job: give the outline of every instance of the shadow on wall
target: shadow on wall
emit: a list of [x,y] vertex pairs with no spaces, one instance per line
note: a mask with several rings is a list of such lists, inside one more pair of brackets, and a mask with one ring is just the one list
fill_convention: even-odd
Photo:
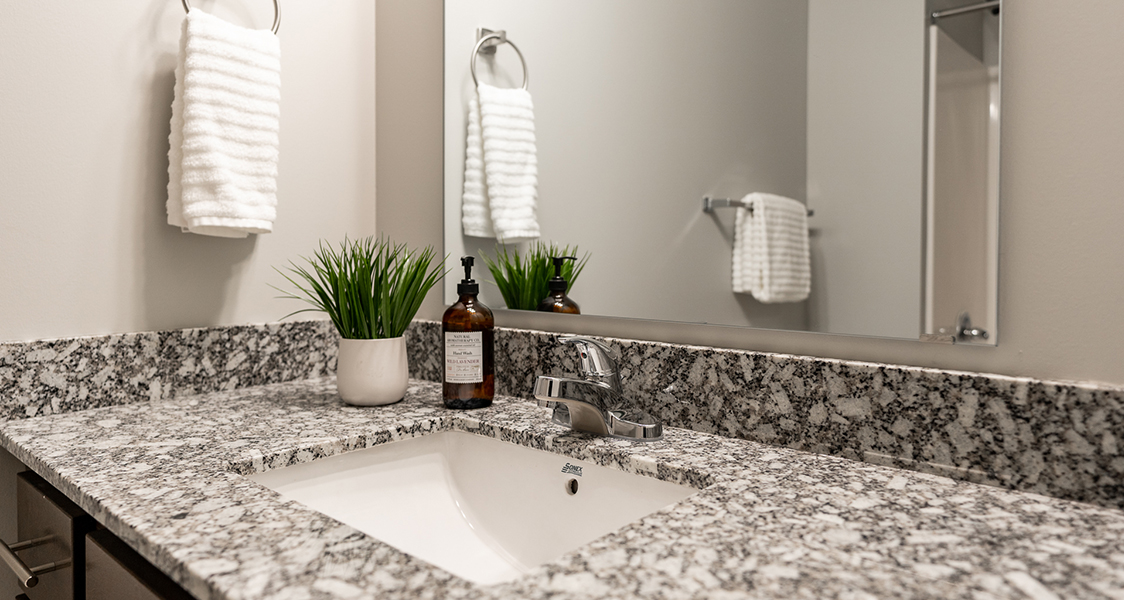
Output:
[[828,305],[829,291],[827,287],[827,278],[819,275],[823,274],[825,268],[822,232],[818,227],[810,227],[809,232],[809,241],[812,278],[811,290],[807,301],[808,331],[830,331],[831,324],[828,318]]
[[751,294],[734,294],[751,327],[766,329],[776,329],[798,331],[808,331],[808,305],[808,301],[771,304],[765,304],[755,300]]
[[168,158],[171,108],[174,92],[176,57],[170,53],[159,58],[161,66],[160,74],[153,80],[148,129],[145,192],[142,196],[144,217],[140,234],[143,272],[137,280],[140,289],[136,291],[143,305],[145,330],[157,330],[216,325],[220,323],[225,313],[233,310],[232,302],[236,291],[240,266],[253,252],[257,238],[254,234],[243,239],[230,239],[182,233],[178,228],[168,225],[166,209],[168,174]]

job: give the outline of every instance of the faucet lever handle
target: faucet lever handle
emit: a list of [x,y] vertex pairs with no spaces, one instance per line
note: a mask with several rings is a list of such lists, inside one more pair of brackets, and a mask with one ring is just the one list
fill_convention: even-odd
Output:
[[607,377],[616,374],[616,366],[611,348],[602,341],[583,336],[563,336],[558,340],[563,344],[572,344],[578,349],[580,356],[580,369],[583,376]]
[[615,360],[615,352],[606,344],[602,341],[584,336],[569,335],[560,337],[560,342],[564,344],[572,344],[576,346],[580,355],[579,371],[585,379],[598,382],[607,386],[619,394],[624,394]]

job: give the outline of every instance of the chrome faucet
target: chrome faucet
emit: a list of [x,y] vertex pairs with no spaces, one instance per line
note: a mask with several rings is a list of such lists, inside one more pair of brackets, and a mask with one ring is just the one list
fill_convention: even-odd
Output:
[[603,342],[583,336],[563,336],[560,343],[574,345],[580,354],[579,368],[582,378],[539,376],[536,380],[533,392],[540,406],[554,409],[552,421],[577,431],[637,440],[652,441],[662,439],[662,425],[647,412],[633,406],[624,396],[618,371],[610,349]]

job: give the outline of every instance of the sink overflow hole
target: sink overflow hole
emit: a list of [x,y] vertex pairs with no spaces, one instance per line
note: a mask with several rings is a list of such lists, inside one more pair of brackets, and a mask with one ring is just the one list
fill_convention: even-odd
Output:
[[570,479],[565,485],[566,492],[570,495],[574,495],[577,493],[579,485],[578,481],[575,479]]

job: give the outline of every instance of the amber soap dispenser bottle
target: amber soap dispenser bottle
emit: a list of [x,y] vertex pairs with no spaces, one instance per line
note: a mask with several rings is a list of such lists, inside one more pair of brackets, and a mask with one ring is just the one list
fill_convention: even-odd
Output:
[[471,409],[491,406],[494,396],[494,320],[491,310],[478,301],[479,284],[470,277],[475,257],[467,256],[460,259],[465,271],[465,277],[458,285],[458,300],[444,312],[442,321],[444,366],[443,399],[446,409]]
[[541,301],[537,308],[538,311],[572,314],[580,314],[580,309],[577,303],[568,297],[566,292],[569,285],[566,279],[562,277],[563,260],[576,260],[576,257],[568,256],[552,257],[553,264],[555,271],[555,276],[548,281],[549,295]]

